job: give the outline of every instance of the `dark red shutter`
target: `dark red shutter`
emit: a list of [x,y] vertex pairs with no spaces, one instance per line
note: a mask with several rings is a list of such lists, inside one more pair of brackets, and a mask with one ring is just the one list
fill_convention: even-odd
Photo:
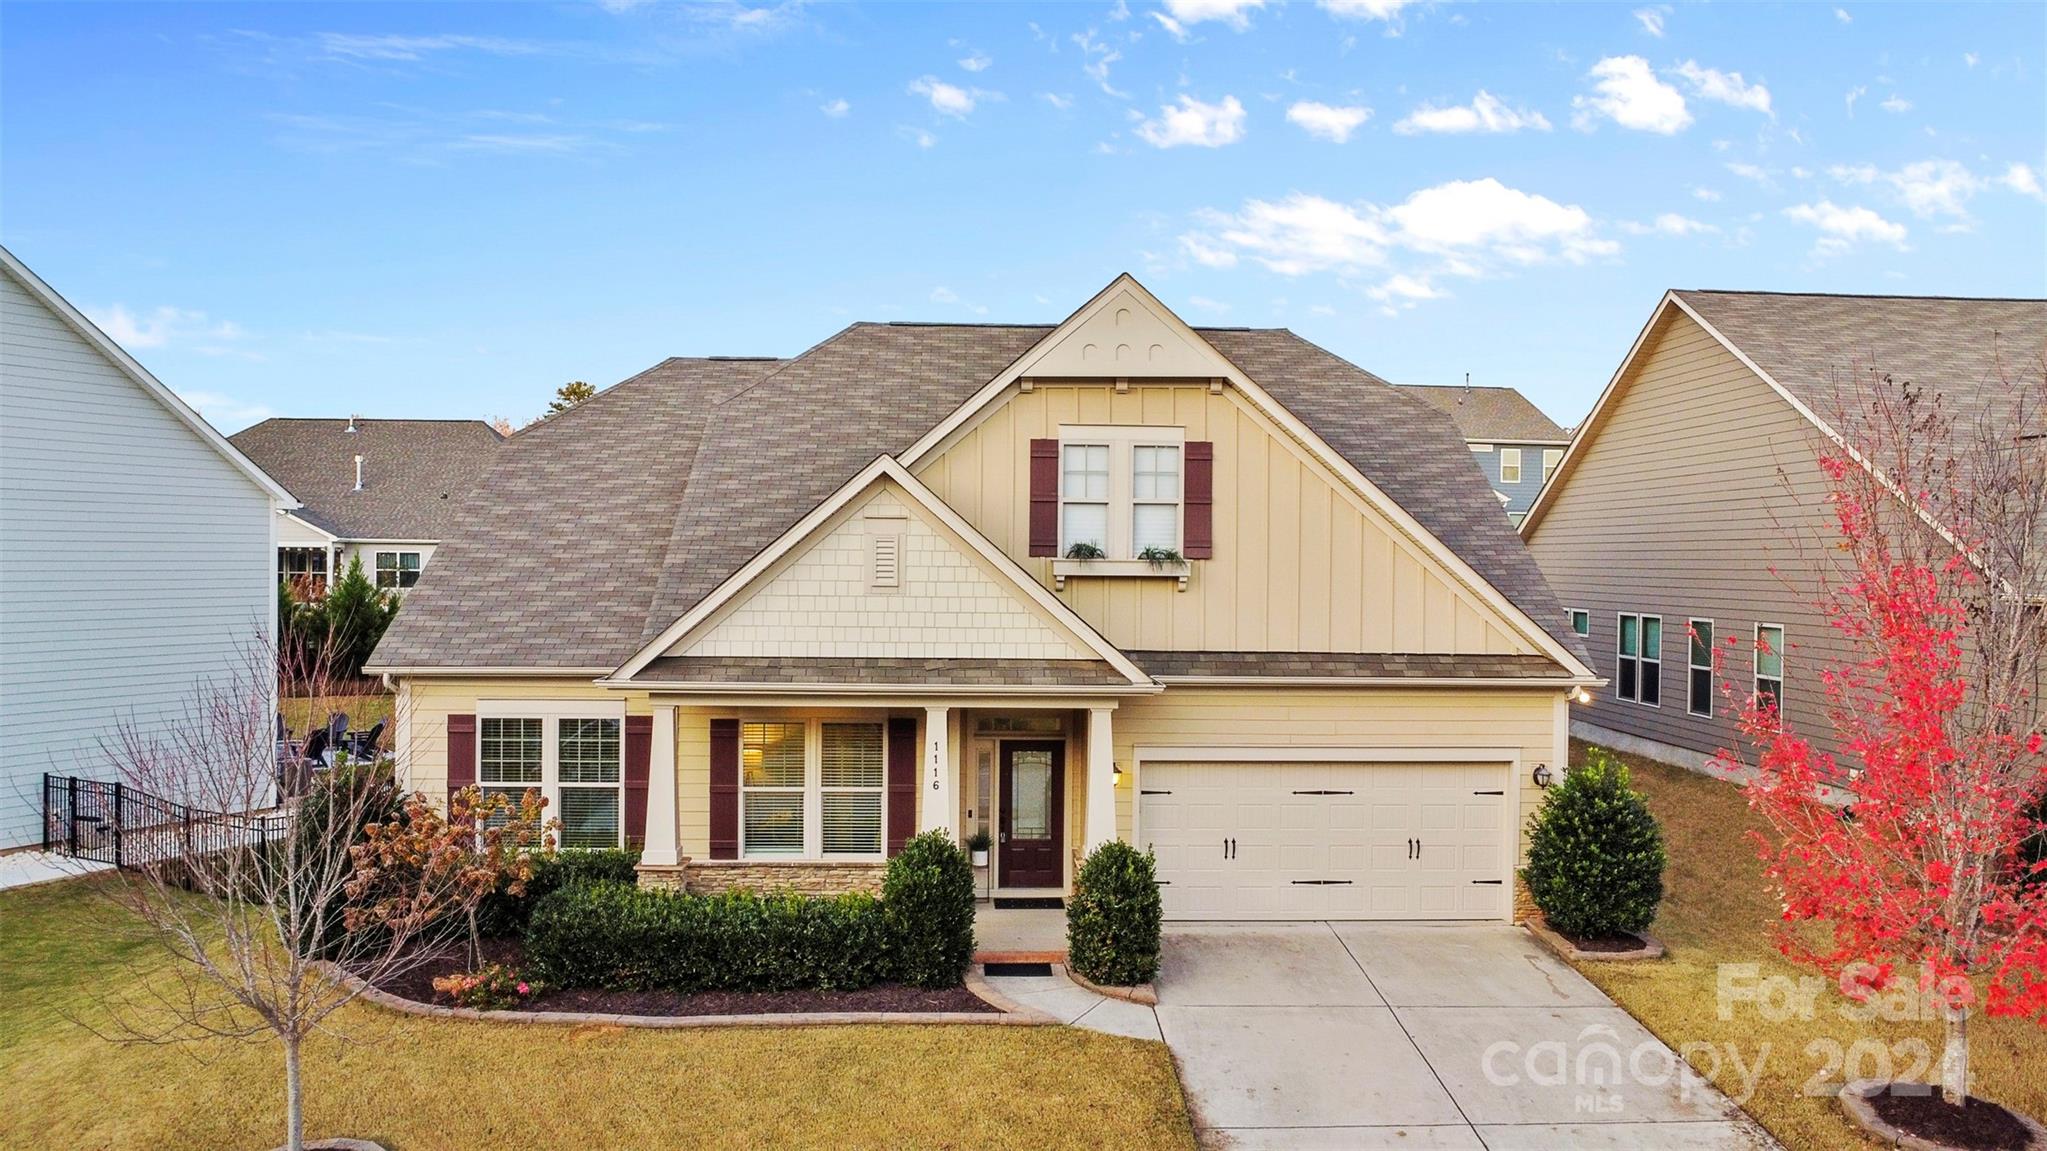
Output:
[[1214,445],[1209,441],[1192,441],[1185,444],[1185,460],[1186,464],[1182,554],[1189,559],[1212,559],[1214,543],[1213,519]]
[[447,720],[447,789],[450,796],[476,782],[476,716],[472,714],[450,714]]
[[916,719],[906,718],[891,718],[888,723],[886,780],[887,786],[887,854],[892,857],[899,853],[907,839],[913,835],[916,824],[916,790],[919,753]]
[[642,848],[645,842],[653,723],[652,716],[629,716],[624,718],[623,739],[624,835],[626,848],[634,850]]
[[738,719],[712,719],[710,726],[710,857],[714,859],[734,859],[738,858],[739,838],[740,732]]
[[1032,439],[1030,443],[1030,463],[1029,556],[1057,556],[1059,537],[1059,445],[1057,439]]

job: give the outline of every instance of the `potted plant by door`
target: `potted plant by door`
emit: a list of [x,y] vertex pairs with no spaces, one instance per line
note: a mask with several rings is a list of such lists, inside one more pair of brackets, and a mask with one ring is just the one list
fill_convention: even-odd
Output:
[[984,827],[976,830],[967,838],[966,845],[970,853],[972,865],[977,868],[987,867],[991,840],[989,833]]

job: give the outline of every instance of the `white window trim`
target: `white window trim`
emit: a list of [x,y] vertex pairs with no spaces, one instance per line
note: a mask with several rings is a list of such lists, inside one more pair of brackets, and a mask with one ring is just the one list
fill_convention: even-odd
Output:
[[[1065,457],[1068,446],[1106,446],[1108,450],[1109,489],[1106,504],[1107,538],[1102,545],[1108,561],[1135,561],[1134,532],[1134,447],[1171,447],[1180,450],[1179,496],[1172,502],[1176,509],[1174,550],[1184,551],[1185,504],[1187,469],[1185,427],[1172,426],[1122,425],[1062,425],[1059,430],[1059,558],[1064,558],[1070,543],[1065,534],[1067,498]],[[1167,501],[1146,500],[1145,504],[1163,504]],[[1075,502],[1094,504],[1101,501],[1084,500]]]
[[[624,730],[625,704],[621,701],[480,700],[476,706],[475,758],[478,786],[508,787],[513,785],[486,782],[482,778],[483,761],[482,756],[483,721],[487,719],[540,719],[542,723],[542,780],[537,786],[547,804],[543,819],[558,819],[561,809],[561,784],[559,774],[559,721],[568,718],[616,719],[620,728],[619,831],[619,846],[623,847],[625,832],[625,735]],[[599,785],[573,784],[570,787],[594,789]]]
[[[1567,608],[1567,621],[1570,625],[1574,633],[1582,639],[1589,639],[1591,632],[1591,614],[1588,609]],[[1576,629],[1576,618],[1582,615],[1585,619],[1585,628],[1582,632]]]
[[[1760,683],[1767,679],[1773,680],[1777,686],[1776,698],[1778,714],[1781,720],[1785,704],[1785,686],[1788,675],[1788,662],[1785,649],[1788,645],[1787,631],[1782,623],[1758,622],[1755,626],[1751,651],[1752,661],[1752,699],[1760,696]],[[1775,677],[1765,677],[1760,674],[1760,654],[1763,642],[1761,633],[1765,629],[1774,629],[1778,632],[1779,642],[1772,650],[1779,660],[1779,675]]]
[[1541,452],[1541,482],[1546,485],[1561,463],[1565,450],[1558,448],[1543,448]]
[[[739,782],[738,851],[739,859],[769,862],[886,862],[888,838],[888,721],[886,717],[837,715],[823,716],[754,715],[741,718],[742,759],[745,723],[795,723],[804,729],[804,782],[801,788],[804,804],[804,840],[802,852],[750,852],[745,841],[745,802],[749,790],[793,792],[794,788],[750,788],[745,784],[743,763]],[[881,797],[881,823],[880,850],[873,853],[826,853],[823,849],[823,725],[828,724],[867,724],[881,727],[883,743],[883,775],[878,791]],[[870,789],[832,788],[834,792],[864,791]]]
[[[1615,637],[1616,671],[1614,678],[1615,698],[1642,706],[1660,709],[1663,692],[1661,669],[1662,617],[1658,614],[1617,612]],[[1659,683],[1658,700],[1654,703],[1646,703],[1641,699],[1644,676],[1642,664],[1655,663]],[[1634,618],[1636,622],[1637,655],[1631,657],[1623,655],[1620,650],[1622,635],[1621,619]],[[1635,693],[1633,697],[1621,694],[1621,677],[1619,673],[1619,661],[1625,658],[1636,659]],[[1658,641],[1656,655],[1652,657],[1646,653],[1646,623],[1654,619],[1658,625]]]
[[[1712,618],[1694,617],[1687,620],[1686,648],[1687,652],[1687,714],[1704,718],[1712,718],[1711,699],[1716,674],[1713,665],[1714,644],[1717,640],[1717,628]],[[1692,650],[1696,625],[1703,623],[1715,634],[1707,641],[1705,653],[1706,663],[1702,665],[1692,661]],[[1706,710],[1699,710],[1698,701],[1693,698],[1691,673],[1700,670],[1708,672]]]
[[[1501,483],[1521,483],[1523,475],[1522,449],[1516,447],[1500,448],[1499,455],[1499,478]],[[1511,465],[1513,474],[1509,476],[1508,471]]]

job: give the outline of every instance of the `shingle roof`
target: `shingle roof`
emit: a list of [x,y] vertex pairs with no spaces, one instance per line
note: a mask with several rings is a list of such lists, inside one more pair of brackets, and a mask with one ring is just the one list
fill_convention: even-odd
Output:
[[1675,294],[1822,420],[1834,424],[1844,395],[1875,383],[1882,373],[1938,391],[1964,424],[1985,412],[2007,412],[2010,393],[2005,378],[2040,378],[2042,349],[2047,346],[2047,300],[1827,295],[1685,290]]
[[[860,323],[787,361],[766,364],[674,359],[603,393],[568,414],[512,438],[476,502],[475,531],[439,552],[375,654],[372,667],[616,667],[877,456],[902,452],[1053,329],[1049,326]],[[1568,649],[1586,659],[1559,606],[1447,417],[1355,366],[1285,330],[1201,329],[1200,333]]]
[[1467,441],[1497,441],[1507,443],[1566,443],[1571,436],[1517,390],[1509,387],[1404,385],[1406,391],[1451,416]]
[[[399,420],[365,419],[351,420],[272,418],[230,436],[232,443],[305,505],[295,514],[338,536],[349,539],[442,540],[460,521],[460,506],[504,438],[481,420]],[[363,490],[355,491],[355,456],[362,456]]]
[[980,686],[1032,685],[1085,687],[1089,686],[1130,687],[1131,681],[1104,660],[934,659],[881,657],[840,658],[724,657],[658,657],[632,679],[637,683],[671,683],[852,684]]
[[1502,654],[1338,653],[1131,650],[1124,652],[1150,675],[1162,677],[1294,678],[1388,678],[1469,679],[1556,678],[1562,670],[1547,656]]

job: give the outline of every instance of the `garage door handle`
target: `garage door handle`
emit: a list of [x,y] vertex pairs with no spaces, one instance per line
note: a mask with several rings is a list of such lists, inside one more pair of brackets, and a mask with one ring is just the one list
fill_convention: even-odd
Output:
[[1504,880],[1496,879],[1477,879],[1470,881],[1474,884],[1483,885],[1503,885]]
[[1313,885],[1317,886],[1332,885],[1353,885],[1353,880],[1317,879],[1310,880],[1295,880],[1290,882],[1294,885]]
[[1316,789],[1294,790],[1291,794],[1300,795],[1354,795],[1354,791],[1346,790]]
[[1504,795],[1504,790],[1476,790],[1472,794],[1483,796],[1500,796]]
[[1168,789],[1140,789],[1140,795],[1169,795],[1173,793]]

